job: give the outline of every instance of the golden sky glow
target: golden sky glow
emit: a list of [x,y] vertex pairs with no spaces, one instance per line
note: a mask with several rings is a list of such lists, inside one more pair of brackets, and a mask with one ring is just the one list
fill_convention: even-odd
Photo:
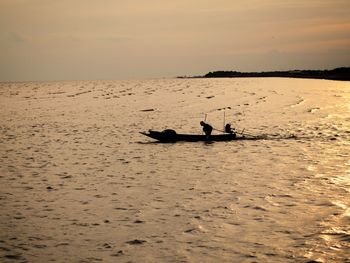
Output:
[[91,0],[0,0],[0,81],[14,80],[89,79],[102,79],[168,77],[186,74],[191,75],[201,74],[214,70],[235,70],[246,71],[304,69],[319,69],[350,65],[350,1],[346,0],[279,0],[260,1],[256,0],[200,0],[181,0],[177,1],[159,0],[107,0],[103,1]]

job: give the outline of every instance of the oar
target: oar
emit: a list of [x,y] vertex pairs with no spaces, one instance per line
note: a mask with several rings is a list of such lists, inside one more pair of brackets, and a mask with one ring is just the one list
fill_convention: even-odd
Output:
[[223,133],[227,133],[224,131],[219,129],[213,128],[213,130],[218,131]]
[[224,109],[224,113],[223,124],[223,128],[225,131],[225,111]]

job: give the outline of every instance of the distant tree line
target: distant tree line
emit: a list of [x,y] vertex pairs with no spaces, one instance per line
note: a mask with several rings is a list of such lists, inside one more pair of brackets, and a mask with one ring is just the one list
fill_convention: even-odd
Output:
[[281,71],[259,72],[249,72],[227,71],[218,71],[210,72],[203,76],[197,76],[192,78],[236,78],[241,77],[239,78],[246,77],[279,77],[302,78],[325,79],[335,80],[339,80],[350,81],[350,67],[341,67],[330,70],[299,70]]

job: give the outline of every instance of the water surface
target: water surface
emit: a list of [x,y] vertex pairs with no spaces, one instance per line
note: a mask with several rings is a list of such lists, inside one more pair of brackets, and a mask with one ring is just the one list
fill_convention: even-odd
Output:
[[[350,82],[277,78],[248,78],[244,79],[174,79],[134,81],[0,83],[0,261],[5,262],[261,262],[346,262],[350,256],[350,123]],[[183,143],[165,144],[155,143],[138,132],[150,129],[161,130],[171,128],[183,133],[201,133],[200,121],[204,119],[218,129],[222,129],[224,112],[226,122],[231,122],[238,132],[259,136],[259,140],[207,143]]]

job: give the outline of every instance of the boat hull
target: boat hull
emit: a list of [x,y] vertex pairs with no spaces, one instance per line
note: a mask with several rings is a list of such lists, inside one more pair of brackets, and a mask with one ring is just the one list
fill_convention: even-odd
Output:
[[185,141],[190,142],[209,141],[230,141],[239,139],[242,137],[237,137],[236,134],[217,134],[208,136],[204,135],[184,134],[171,133],[149,130],[149,132],[139,132],[142,134],[149,137],[157,140],[161,142],[170,142]]

